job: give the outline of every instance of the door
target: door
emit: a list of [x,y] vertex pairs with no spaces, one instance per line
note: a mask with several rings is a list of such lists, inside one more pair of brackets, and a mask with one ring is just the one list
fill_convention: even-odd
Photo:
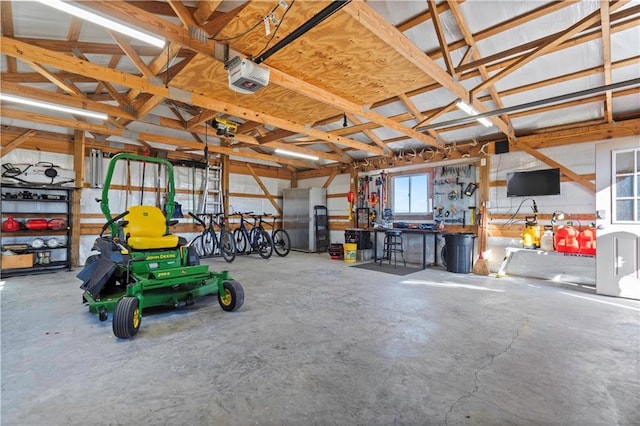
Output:
[[596,289],[599,294],[629,298],[640,299],[640,140],[636,137],[604,142],[596,145],[596,224],[597,228]]

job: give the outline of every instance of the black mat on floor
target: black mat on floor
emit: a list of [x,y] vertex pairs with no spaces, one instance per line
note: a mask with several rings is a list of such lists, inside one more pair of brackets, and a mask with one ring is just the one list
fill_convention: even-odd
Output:
[[355,268],[364,269],[402,276],[417,272],[422,269],[406,266],[408,267],[403,266],[400,262],[395,269],[393,264],[389,265],[388,261],[383,261],[382,265],[373,262],[353,265],[352,267]]

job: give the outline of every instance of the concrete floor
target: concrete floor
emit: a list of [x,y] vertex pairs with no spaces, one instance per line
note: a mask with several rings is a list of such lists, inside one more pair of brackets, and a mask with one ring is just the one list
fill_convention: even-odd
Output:
[[216,270],[227,268],[246,290],[246,303],[240,311],[224,313],[213,296],[204,298],[190,308],[145,314],[139,334],[130,341],[113,337],[110,320],[102,323],[81,304],[81,291],[74,272],[6,279],[1,290],[1,412],[3,425],[84,425],[88,424],[217,425],[280,424],[304,425],[475,424],[564,424],[587,425],[636,424],[640,421],[640,305],[634,301],[596,296],[591,289],[511,277],[499,278],[454,274],[435,269],[399,276],[353,268],[324,254],[293,253],[287,258],[240,257],[230,265],[217,258],[207,261]]

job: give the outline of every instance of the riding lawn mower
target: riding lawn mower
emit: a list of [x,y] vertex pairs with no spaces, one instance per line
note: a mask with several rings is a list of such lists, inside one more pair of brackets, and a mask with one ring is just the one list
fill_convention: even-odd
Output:
[[[126,153],[119,153],[111,159],[105,178],[100,205],[106,221],[92,249],[98,253],[87,258],[84,268],[76,276],[83,281],[80,288],[84,290],[82,302],[88,304],[90,313],[97,314],[101,322],[107,320],[109,313],[113,313],[113,333],[119,338],[131,338],[137,333],[141,322],[143,310],[148,307],[165,306],[181,307],[193,304],[196,298],[217,293],[218,302],[224,311],[234,311],[240,308],[244,301],[244,291],[239,283],[230,278],[228,271],[212,272],[207,265],[201,265],[196,251],[184,238],[170,233],[169,228],[178,221],[173,220],[175,190],[173,167],[169,160]],[[110,210],[108,197],[115,165],[120,160],[155,163],[166,168],[168,182],[165,212],[155,206],[140,205],[128,207],[126,211],[113,217]],[[110,235],[104,235],[108,228]]]

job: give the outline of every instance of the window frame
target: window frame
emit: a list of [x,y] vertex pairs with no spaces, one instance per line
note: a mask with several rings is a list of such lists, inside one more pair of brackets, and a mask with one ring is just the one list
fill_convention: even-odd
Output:
[[[410,171],[395,173],[389,177],[390,181],[389,198],[393,218],[413,219],[424,219],[432,216],[431,198],[431,194],[433,190],[432,184],[433,178],[433,170],[412,170]],[[395,199],[395,179],[400,178],[410,178],[414,176],[424,176],[426,179],[426,211],[422,212],[396,212]],[[411,211],[411,195],[409,196],[409,208]],[[409,192],[411,193],[411,188],[409,188]]]
[[[612,151],[611,160],[611,220],[613,224],[640,224],[640,148],[632,148]],[[633,153],[633,166],[631,172],[617,173],[617,154]],[[617,196],[617,178],[626,176],[631,177],[632,183],[631,196]],[[628,200],[632,202],[632,220],[618,220],[617,202]]]

